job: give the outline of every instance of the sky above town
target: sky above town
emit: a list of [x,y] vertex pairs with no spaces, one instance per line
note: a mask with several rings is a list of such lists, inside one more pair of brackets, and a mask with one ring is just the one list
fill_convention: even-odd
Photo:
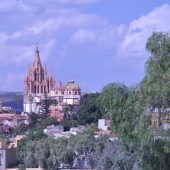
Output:
[[48,70],[52,67],[55,76],[56,84],[61,80],[64,83],[70,80],[75,80],[84,92],[94,92],[99,91],[107,84],[113,82],[119,82],[124,83],[129,86],[140,83],[145,74],[145,62],[150,55],[145,49],[146,42],[149,36],[155,31],[170,32],[170,4],[168,0],[78,0],[0,0],[0,91],[23,91],[23,82],[25,73],[28,66],[32,64],[34,59],[34,53],[37,41],[43,66],[46,63]]

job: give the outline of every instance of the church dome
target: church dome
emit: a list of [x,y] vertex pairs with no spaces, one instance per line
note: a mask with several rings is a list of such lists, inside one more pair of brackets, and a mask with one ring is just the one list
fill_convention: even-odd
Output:
[[68,82],[66,86],[66,90],[72,91],[76,90],[80,90],[79,86],[73,81],[69,82]]

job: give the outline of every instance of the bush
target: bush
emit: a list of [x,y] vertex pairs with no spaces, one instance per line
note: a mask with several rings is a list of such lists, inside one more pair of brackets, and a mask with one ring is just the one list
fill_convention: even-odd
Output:
[[18,169],[21,170],[26,170],[25,164],[19,164]]

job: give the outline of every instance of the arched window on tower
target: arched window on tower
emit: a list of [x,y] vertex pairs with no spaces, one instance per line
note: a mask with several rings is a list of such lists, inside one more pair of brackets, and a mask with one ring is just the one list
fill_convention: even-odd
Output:
[[37,86],[37,93],[39,93],[39,86]]
[[36,94],[36,84],[34,87],[34,91]]
[[39,81],[39,73],[37,73],[37,81]]
[[34,79],[36,82],[37,79],[36,70],[34,73]]

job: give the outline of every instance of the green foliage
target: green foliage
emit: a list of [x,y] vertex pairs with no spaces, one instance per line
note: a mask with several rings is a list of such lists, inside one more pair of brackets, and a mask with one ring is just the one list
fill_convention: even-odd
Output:
[[5,139],[2,133],[0,133],[0,142],[4,141]]
[[[138,87],[134,88],[129,88],[121,84],[117,83],[113,83],[108,85],[103,89],[101,94],[99,98],[100,103],[100,109],[103,112],[112,114],[112,123],[111,130],[118,135],[119,139],[122,143],[127,152],[136,152],[140,164],[142,169],[164,169],[166,170],[169,165],[169,144],[167,140],[162,141],[158,140],[152,140],[157,136],[163,138],[165,138],[170,135],[166,135],[159,131],[161,130],[155,131],[150,128],[150,118],[147,111],[158,107],[160,113],[159,118],[166,113],[166,109],[170,107],[170,42],[170,38],[169,34],[159,33],[153,33],[153,35],[149,38],[146,46],[147,50],[151,53],[151,57],[148,60],[146,66],[146,75],[143,81]],[[103,163],[107,162],[107,158]]]
[[57,105],[57,101],[56,100],[52,100],[52,99],[48,97],[47,93],[45,93],[44,96],[43,100],[41,100],[41,108],[40,112],[42,115],[46,115],[50,113],[50,106],[53,105]]
[[146,75],[142,83],[142,90],[146,103],[149,107],[158,108],[160,112],[163,111],[170,106],[170,75],[170,38],[169,34],[161,33],[153,33],[153,35],[149,38],[147,43],[146,46],[147,50],[151,53],[151,55],[146,64]]
[[92,151],[94,144],[95,146],[95,141],[93,133],[93,132],[97,129],[93,127],[88,129],[87,130],[87,131],[82,134],[77,135],[76,138],[73,137],[69,139],[61,138],[57,140],[50,139],[45,137],[46,136],[39,136],[39,132],[34,133],[30,132],[26,137],[20,141],[18,146],[17,151],[19,161],[27,167],[35,168],[39,166],[45,169],[56,169],[58,168],[60,164],[64,164],[66,167],[70,168],[73,166],[73,162],[77,151],[79,155],[83,153],[83,155],[85,151],[90,153]]
[[91,123],[96,123],[102,116],[101,112],[100,111],[97,98],[98,98],[99,94],[100,93],[93,93],[89,94],[86,94],[82,96],[81,100],[81,104],[80,109],[78,113],[79,117],[79,124],[83,124],[83,125]]
[[37,126],[38,122],[39,118],[40,120],[40,115],[38,114],[33,113],[29,115],[29,126],[33,128]]
[[52,117],[50,117],[46,115],[31,113],[33,114],[29,115],[29,127],[32,128],[36,128],[38,127],[43,129],[44,128],[45,128],[50,125],[57,125],[58,123],[56,119]]
[[[39,140],[44,139],[47,137],[43,132],[43,130],[42,129],[38,129],[36,130],[31,130],[27,132],[26,137],[19,141],[17,145],[17,158],[20,162],[20,164],[23,164],[27,166],[27,167],[31,167],[33,164],[33,167],[37,167],[36,160],[33,156],[33,153],[35,149],[33,147],[31,150],[31,144]],[[28,162],[28,164],[25,163]],[[31,161],[28,161],[29,160]]]
[[64,129],[64,131],[69,131],[71,127],[77,127],[78,125],[78,124],[77,120],[69,120],[65,119],[63,123]]
[[18,170],[26,170],[25,165],[23,164],[19,164],[18,168],[20,169]]
[[129,88],[122,84],[116,83],[112,83],[103,88],[102,92],[99,97],[100,105],[100,109],[104,111],[105,112],[110,112],[112,115],[112,123],[111,128],[114,133],[127,145],[128,145],[133,142],[133,143],[137,143],[138,141],[138,137],[137,131],[138,133],[138,127],[140,123],[140,119],[139,119],[142,114],[143,110],[142,105],[140,101],[140,91],[136,88]]
[[102,112],[106,113],[114,110],[116,105],[118,109],[119,107],[119,105],[125,101],[128,96],[128,89],[125,85],[118,83],[112,83],[108,85],[103,88],[101,95],[100,95],[98,100],[100,104],[100,108]]
[[72,105],[68,105],[64,107],[64,113],[71,112],[74,108],[74,106]]

